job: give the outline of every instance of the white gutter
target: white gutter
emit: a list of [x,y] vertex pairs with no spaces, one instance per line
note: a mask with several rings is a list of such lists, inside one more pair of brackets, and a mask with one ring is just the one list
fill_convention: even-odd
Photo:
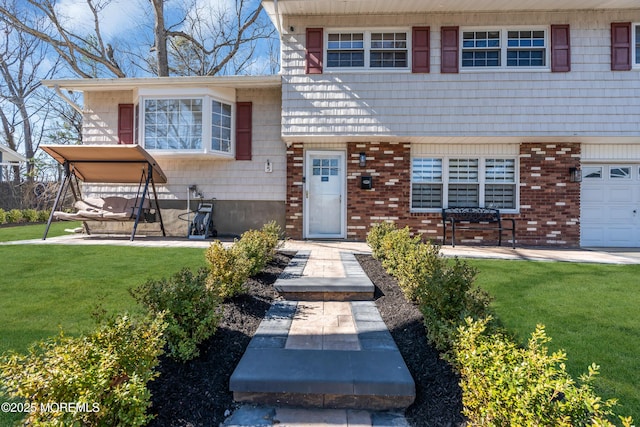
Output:
[[55,84],[53,88],[56,91],[57,95],[67,102],[70,106],[80,114],[84,114],[84,113],[83,109],[79,106],[70,98],[65,94],[62,92],[58,84]]

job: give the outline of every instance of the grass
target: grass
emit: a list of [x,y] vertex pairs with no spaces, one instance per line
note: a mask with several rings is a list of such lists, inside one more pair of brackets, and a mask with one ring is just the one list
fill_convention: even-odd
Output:
[[136,286],[151,278],[168,277],[184,267],[196,268],[205,265],[204,250],[188,248],[150,248],[117,246],[12,245],[0,247],[0,257],[3,261],[3,273],[0,277],[0,353],[10,349],[24,351],[32,342],[58,333],[60,326],[66,333],[75,334],[93,327],[91,314],[99,302],[110,312],[134,311],[138,308],[128,293],[128,289]]
[[[99,302],[109,313],[134,312],[140,310],[128,293],[128,289],[136,286],[151,278],[168,277],[184,267],[195,268],[205,265],[204,250],[189,248],[152,248],[117,246],[9,245],[0,247],[0,258],[2,262],[2,273],[0,277],[0,353],[10,350],[25,352],[32,343],[58,334],[61,328],[68,335],[75,335],[91,329],[94,325],[92,314]],[[0,426],[11,425],[20,420],[18,415],[0,412]],[[0,395],[0,402],[5,401]]]
[[480,272],[477,283],[494,297],[493,307],[500,321],[524,344],[537,324],[545,324],[548,335],[553,339],[549,350],[565,350],[568,356],[567,369],[576,380],[592,362],[601,366],[601,374],[596,383],[597,392],[604,398],[618,398],[619,404],[616,412],[621,415],[632,416],[636,422],[640,419],[640,371],[637,363],[640,352],[640,273],[640,265],[626,266],[516,261],[481,260],[470,260],[470,264],[478,268]]
[[[36,225],[12,226],[8,226],[0,227],[0,242],[4,242],[35,239],[40,239],[43,237],[46,226],[46,224],[34,224]],[[71,229],[82,226],[82,222],[53,222],[49,231],[48,237],[54,237],[69,234],[65,229]]]

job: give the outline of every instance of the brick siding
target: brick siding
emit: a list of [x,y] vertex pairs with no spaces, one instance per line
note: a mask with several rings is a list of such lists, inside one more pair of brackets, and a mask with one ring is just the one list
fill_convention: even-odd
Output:
[[[414,233],[422,234],[424,238],[441,242],[442,235],[441,213],[410,213],[410,188],[411,152],[409,143],[377,143],[347,143],[347,238],[351,240],[364,240],[371,225],[383,221],[392,221],[401,226],[409,226]],[[505,218],[516,218],[517,245],[566,246],[579,246],[580,234],[579,218],[580,214],[580,183],[569,182],[569,167],[580,167],[580,143],[523,143],[520,147],[520,214],[504,214]],[[290,238],[302,238],[303,163],[304,159],[303,144],[293,144],[287,151],[287,233]],[[475,230],[461,231],[457,235],[457,241],[464,244],[496,244],[497,236],[495,231]],[[360,189],[360,176],[371,176],[373,180],[373,190]],[[358,165],[360,152],[366,153],[367,159],[365,168]],[[503,244],[508,244],[509,236],[506,231],[503,235]]]

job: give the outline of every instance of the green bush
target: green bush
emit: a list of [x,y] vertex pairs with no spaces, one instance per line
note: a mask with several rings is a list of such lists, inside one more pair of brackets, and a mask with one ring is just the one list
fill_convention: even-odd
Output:
[[[30,410],[24,424],[47,426],[114,426],[118,425],[135,426],[146,425],[153,417],[147,413],[150,403],[150,393],[146,384],[159,375],[154,371],[164,344],[162,333],[165,326],[162,316],[135,320],[126,315],[106,321],[90,334],[78,337],[67,337],[61,332],[58,337],[43,341],[33,346],[27,355],[11,354],[4,355],[0,362],[0,374],[5,392],[12,398],[23,400]],[[59,405],[72,403],[78,410],[69,410]]]
[[45,210],[42,210],[38,211],[38,214],[37,221],[42,222],[47,222],[50,216],[51,212],[51,210],[47,210],[49,209]]
[[38,218],[39,218],[38,212],[34,209],[24,209],[22,212],[22,216],[26,222],[38,222]]
[[399,285],[407,299],[411,301],[417,301],[418,297],[418,289],[423,286],[430,278],[436,270],[441,269],[444,261],[440,255],[440,247],[427,242],[427,243],[410,246],[404,255],[398,261],[398,266],[395,274]]
[[23,217],[22,211],[17,209],[13,209],[6,213],[6,219],[7,223],[11,223],[13,224],[23,222],[24,218]]
[[0,224],[3,224],[7,222],[7,214],[1,207],[0,209]]
[[261,231],[265,233],[269,236],[270,241],[270,245],[272,246],[274,251],[280,247],[282,241],[284,241],[284,235],[281,228],[275,220],[267,223],[263,225]]
[[262,271],[268,262],[272,259],[275,252],[276,240],[274,245],[272,236],[263,231],[255,230],[250,230],[242,234],[240,240],[236,241],[234,245],[237,251],[243,253],[249,263],[249,276],[255,275]]
[[381,260],[382,266],[391,274],[395,276],[399,273],[399,265],[402,260],[422,242],[419,236],[411,237],[409,226],[404,228],[394,230],[385,234],[382,238],[380,244],[380,251],[384,254]]
[[204,254],[209,265],[209,272],[206,282],[207,289],[213,292],[221,298],[224,299],[230,298],[244,292],[243,286],[249,276],[249,272],[251,264],[245,253],[236,244],[229,249],[225,249],[220,241],[214,241]]
[[216,332],[221,316],[221,302],[219,296],[207,290],[206,285],[207,271],[204,267],[195,273],[185,268],[168,279],[150,280],[138,287],[129,291],[136,301],[144,306],[151,314],[156,315],[164,314],[164,318],[167,325],[165,332],[169,356],[177,360],[186,361],[193,359],[199,355],[198,345]]
[[426,280],[418,285],[416,292],[420,310],[423,315],[429,339],[440,351],[449,352],[455,339],[456,329],[463,323],[465,318],[470,317],[477,321],[487,315],[490,298],[486,292],[473,285],[478,271],[460,259],[448,260],[439,255],[439,262],[435,263],[434,269]]
[[[580,378],[581,384],[576,384],[565,369],[566,354],[559,352],[549,354],[546,345],[550,340],[541,326],[537,327],[526,348],[521,348],[500,333],[485,334],[488,319],[477,321],[467,319],[464,326],[460,326],[458,338],[455,344],[455,358],[461,377],[461,385],[463,393],[464,415],[468,418],[470,425],[511,426],[613,426],[609,419],[614,415],[612,410],[615,400],[604,401],[593,392],[592,382],[599,369],[596,365],[589,366],[589,372]],[[620,418],[624,426],[630,426],[632,420]]]
[[398,229],[393,222],[381,222],[373,225],[367,235],[367,239],[366,240],[372,251],[372,256],[380,261],[384,260],[385,254],[382,248],[382,242],[384,237],[389,233]]

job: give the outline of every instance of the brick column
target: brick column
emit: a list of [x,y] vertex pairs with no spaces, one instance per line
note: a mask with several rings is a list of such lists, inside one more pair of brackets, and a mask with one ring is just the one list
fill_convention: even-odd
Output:
[[[348,143],[347,148],[347,239],[365,240],[371,225],[386,220],[391,220],[404,227],[409,216],[410,196],[410,143],[388,143],[372,142],[370,143]],[[374,187],[370,190],[360,189],[361,176],[372,176]],[[367,159],[365,168],[359,166],[360,152],[365,152]]]
[[570,182],[569,169],[580,165],[581,147],[580,143],[558,143],[554,144],[536,143],[523,143],[520,147],[520,215],[515,216],[517,220],[517,239],[520,244],[539,245],[579,246],[580,238],[580,183]]
[[287,181],[286,204],[286,221],[285,231],[288,238],[301,239],[303,235],[303,208],[304,186],[303,181],[304,171],[303,166],[304,162],[303,143],[294,143],[286,150],[287,162]]

